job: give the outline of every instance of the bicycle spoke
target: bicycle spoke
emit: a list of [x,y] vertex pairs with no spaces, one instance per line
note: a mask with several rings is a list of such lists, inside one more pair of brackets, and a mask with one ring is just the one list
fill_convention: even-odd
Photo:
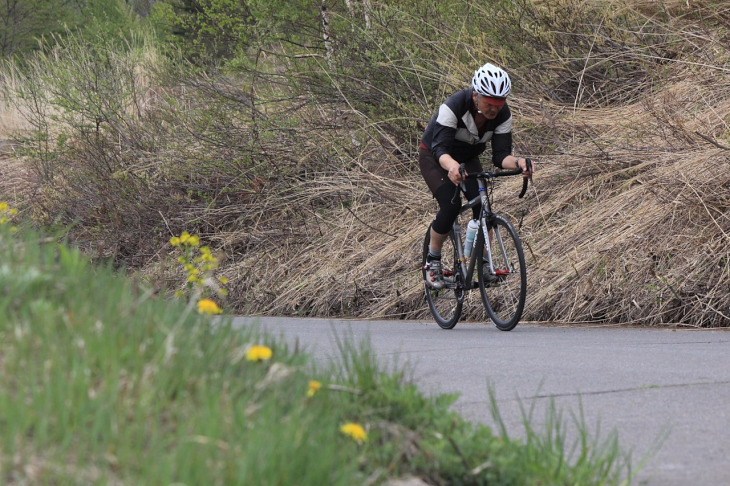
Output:
[[518,237],[514,229],[507,220],[497,217],[493,226],[489,233],[491,252],[491,267],[487,262],[483,262],[479,270],[479,286],[485,308],[490,318],[500,330],[508,331],[514,328],[518,323],[523,311],[526,294],[526,272],[523,251]]
[[[439,326],[445,329],[452,329],[456,324],[461,314],[464,295],[463,289],[458,289],[458,279],[455,275],[457,259],[453,232],[444,243],[441,254],[442,268],[445,276],[446,287],[439,290],[431,289],[424,283],[426,299],[432,314]],[[424,241],[422,266],[425,265],[430,241],[430,227]],[[423,270],[424,281],[426,275]]]

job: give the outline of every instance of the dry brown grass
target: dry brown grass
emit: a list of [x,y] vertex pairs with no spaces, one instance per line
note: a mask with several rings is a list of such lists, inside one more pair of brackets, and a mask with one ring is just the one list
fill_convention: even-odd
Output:
[[29,190],[31,186],[28,179],[29,175],[24,163],[14,156],[16,146],[11,140],[12,134],[25,125],[23,120],[15,110],[3,102],[0,97],[0,194],[10,204],[17,207]]
[[[25,121],[15,108],[0,94],[0,193],[11,203],[17,207],[17,203],[22,199],[22,194],[28,190],[29,185],[26,179],[27,173],[22,163],[14,157],[15,147],[11,140],[13,134],[26,126]],[[2,83],[13,82],[8,78],[2,78]]]
[[[538,156],[540,171],[527,201],[517,202],[514,189],[504,184],[497,197],[497,208],[508,208],[513,221],[523,220],[520,229],[526,245],[530,287],[525,319],[562,322],[626,323],[647,325],[726,326],[730,324],[730,174],[727,122],[730,118],[730,102],[725,89],[725,74],[718,72],[701,87],[684,77],[636,103],[616,108],[583,110],[533,103],[515,98],[514,104],[523,124],[552,123],[563,139],[562,154]],[[414,170],[405,180],[377,175],[373,162],[351,170],[314,177],[295,190],[284,203],[291,213],[265,231],[219,235],[222,249],[238,247],[243,239],[252,251],[230,257],[224,272],[232,282],[232,304],[235,309],[252,313],[404,318],[428,318],[419,272],[422,237],[436,206]],[[473,293],[466,307],[466,319],[484,320],[478,293]],[[325,211],[315,209],[323,199],[349,204]],[[395,163],[382,153],[382,166]]]
[[[10,138],[17,130],[26,128],[28,125],[15,106],[4,95],[4,90],[0,90],[0,140],[5,140]],[[17,82],[9,73],[3,72],[0,75],[0,80],[3,88],[7,88],[9,84],[13,84]]]
[[535,319],[684,325],[689,326],[727,326],[730,322],[730,153],[727,143],[730,114],[725,75],[716,74],[703,87],[685,78],[640,103],[621,109],[595,110],[575,118],[580,131],[593,134],[590,143],[573,146],[573,155],[546,159],[531,218],[527,219],[525,238],[532,249],[529,317]]
[[[518,220],[522,210],[530,209],[520,229],[527,247],[530,289],[526,320],[611,322],[700,326],[728,326],[730,241],[728,159],[725,151],[700,140],[695,147],[669,151],[658,149],[605,149],[613,160],[585,163],[596,155],[542,157],[540,174],[529,200],[519,203],[514,199],[515,190],[503,189],[497,207],[511,207],[513,220]],[[217,235],[224,251],[246,239],[246,247],[259,249],[240,255],[231,254],[223,273],[232,281],[231,303],[236,310],[265,314],[415,318],[427,318],[419,271],[422,237],[436,206],[417,177],[400,182],[384,179],[367,172],[350,172],[311,181],[286,203],[296,210],[267,231],[238,232]],[[351,199],[350,206],[318,213],[311,202],[328,194]],[[484,319],[476,292],[467,304],[466,319]]]

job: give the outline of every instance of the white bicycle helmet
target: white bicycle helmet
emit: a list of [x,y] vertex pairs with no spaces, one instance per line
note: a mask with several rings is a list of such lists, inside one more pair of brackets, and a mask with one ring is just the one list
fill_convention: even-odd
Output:
[[511,90],[511,82],[507,73],[500,68],[489,63],[487,63],[474,72],[472,83],[472,87],[478,94],[491,97],[506,98],[509,94]]

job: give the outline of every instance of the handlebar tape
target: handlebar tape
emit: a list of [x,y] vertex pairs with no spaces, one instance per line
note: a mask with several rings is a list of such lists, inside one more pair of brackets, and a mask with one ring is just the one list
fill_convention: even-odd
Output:
[[[519,198],[523,198],[526,193],[528,185],[528,182],[532,182],[532,176],[530,173],[530,176],[523,179],[523,184],[522,189],[519,195]],[[532,172],[532,163],[530,158],[526,158],[526,169],[531,172]]]

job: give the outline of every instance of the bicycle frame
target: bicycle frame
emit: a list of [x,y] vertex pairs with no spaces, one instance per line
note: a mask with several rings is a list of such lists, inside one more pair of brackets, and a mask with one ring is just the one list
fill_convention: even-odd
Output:
[[[495,275],[492,256],[492,247],[489,237],[489,224],[493,222],[495,215],[491,209],[491,203],[489,199],[488,184],[498,177],[521,174],[520,169],[510,171],[492,172],[483,172],[476,174],[465,175],[464,164],[461,164],[460,172],[463,177],[472,177],[477,179],[479,195],[460,206],[459,215],[471,209],[481,202],[482,209],[479,220],[481,230],[474,241],[474,249],[480,244],[485,245],[487,255],[489,259],[488,265],[490,274]],[[468,266],[464,253],[460,226],[457,218],[452,229],[456,237],[461,275],[464,276],[462,283],[464,289],[469,290],[475,288],[473,276],[476,265],[476,256],[478,252],[472,251],[470,257]],[[496,232],[497,242],[505,261],[508,260],[500,232]],[[525,178],[519,198],[524,197],[529,180]],[[456,190],[455,198],[460,191],[466,193],[463,182]],[[510,265],[509,272],[515,270]],[[528,168],[530,163],[528,158]]]
[[[481,202],[482,208],[479,220],[481,230],[477,235],[473,244],[475,249],[480,245],[485,245],[487,253],[491,258],[492,249],[488,236],[488,224],[494,216],[492,212],[487,190],[487,180],[483,177],[478,178],[479,195],[470,200],[460,207],[459,214],[466,212]],[[459,260],[460,275],[464,276],[461,283],[464,289],[469,290],[475,288],[478,284],[473,280],[474,272],[476,268],[476,260],[478,252],[472,250],[467,266],[467,259],[464,253],[464,246],[462,242],[460,226],[457,219],[454,223],[452,230],[455,236]],[[498,234],[498,243],[502,249],[502,253],[506,256],[501,239],[501,235]],[[495,271],[490,257],[489,262],[489,269],[492,274]]]

